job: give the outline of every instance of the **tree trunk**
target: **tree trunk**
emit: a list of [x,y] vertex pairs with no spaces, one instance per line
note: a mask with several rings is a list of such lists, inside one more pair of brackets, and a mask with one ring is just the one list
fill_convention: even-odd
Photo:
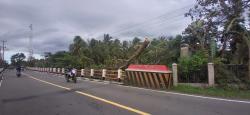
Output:
[[119,69],[125,69],[131,62],[133,60],[137,59],[140,55],[145,49],[148,45],[150,42],[146,37],[145,40],[143,43],[143,44],[140,45],[140,46],[134,54],[130,57],[129,58],[129,59],[125,61],[125,62],[121,67],[120,65]]

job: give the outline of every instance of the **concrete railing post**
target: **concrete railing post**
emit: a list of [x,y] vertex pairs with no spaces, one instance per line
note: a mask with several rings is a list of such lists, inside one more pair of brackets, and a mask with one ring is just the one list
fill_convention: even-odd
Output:
[[61,70],[62,75],[63,74],[65,73],[65,69],[63,67]]
[[61,68],[57,68],[57,74],[59,74],[61,70],[59,69]]
[[173,85],[176,86],[178,85],[178,76],[177,65],[178,64],[174,63],[172,65],[173,79]]
[[81,77],[82,77],[86,76],[84,75],[85,73],[84,74],[84,69],[81,69]]
[[91,77],[95,76],[94,75],[94,69],[91,69],[90,74]]
[[106,72],[107,70],[106,69],[102,69],[102,77],[104,80],[106,76]]
[[118,79],[120,79],[122,75],[122,70],[120,69],[118,69]]
[[118,69],[118,77],[119,83],[121,81],[122,73],[122,69]]
[[208,85],[210,86],[214,86],[214,64],[212,63],[208,63]]

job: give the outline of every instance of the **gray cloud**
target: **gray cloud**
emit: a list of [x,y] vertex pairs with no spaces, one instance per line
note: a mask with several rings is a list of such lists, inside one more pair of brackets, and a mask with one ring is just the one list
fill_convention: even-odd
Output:
[[122,39],[131,38],[135,36],[144,37],[144,36],[155,37],[162,35],[174,35],[182,32],[190,21],[190,18],[184,18],[184,14],[195,2],[195,0],[72,0],[74,1],[66,0],[0,0],[0,39],[6,39],[8,47],[11,52],[15,52],[27,51],[28,43],[29,30],[28,26],[32,23],[34,27],[33,33],[34,33],[33,45],[35,54],[41,54],[49,51],[53,52],[61,50],[67,50],[69,45],[75,35],[79,35],[86,39],[93,38],[98,38],[102,37],[104,33],[109,33],[115,37]]

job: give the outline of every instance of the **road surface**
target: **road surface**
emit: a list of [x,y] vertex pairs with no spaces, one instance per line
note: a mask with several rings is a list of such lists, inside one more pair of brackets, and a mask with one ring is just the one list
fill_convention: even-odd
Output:
[[78,80],[77,84],[71,83],[66,83],[63,76],[32,71],[25,71],[21,77],[17,78],[14,70],[6,70],[4,73],[4,78],[0,90],[0,115],[134,115],[138,114],[169,115],[242,115],[250,115],[250,101],[239,101],[223,100],[211,98],[207,98],[177,94],[175,93],[167,93],[156,91],[127,87],[115,84],[111,84],[107,82],[103,82],[84,80]]

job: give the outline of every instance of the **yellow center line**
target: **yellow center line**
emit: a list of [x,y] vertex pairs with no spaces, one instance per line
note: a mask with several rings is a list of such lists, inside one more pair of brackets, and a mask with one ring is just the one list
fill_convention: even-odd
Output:
[[[98,100],[112,105],[120,108],[125,109],[129,111],[134,112],[141,115],[149,115],[151,114],[135,109],[131,107],[126,106],[112,101],[99,97],[86,93],[79,91],[73,91],[76,93],[82,95]],[[54,86],[67,90],[71,90],[73,89],[69,88],[59,85],[49,82],[39,79],[27,74],[24,74],[28,76],[28,77],[41,82]]]

